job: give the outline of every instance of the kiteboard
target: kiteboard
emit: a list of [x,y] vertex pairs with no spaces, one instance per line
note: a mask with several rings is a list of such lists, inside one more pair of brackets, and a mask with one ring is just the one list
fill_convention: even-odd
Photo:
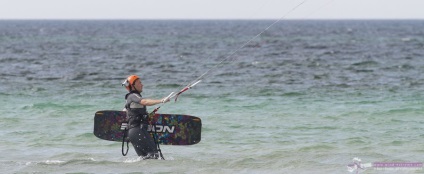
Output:
[[[156,138],[160,145],[191,145],[199,143],[201,139],[201,128],[202,126],[201,119],[197,117],[188,115],[172,114],[162,114],[156,113],[151,119],[147,129],[151,134],[152,138],[156,134]],[[103,110],[105,111],[96,111],[94,119],[94,135],[99,138],[105,140],[122,142],[124,137],[126,133],[124,128],[127,124],[126,115],[126,111]]]

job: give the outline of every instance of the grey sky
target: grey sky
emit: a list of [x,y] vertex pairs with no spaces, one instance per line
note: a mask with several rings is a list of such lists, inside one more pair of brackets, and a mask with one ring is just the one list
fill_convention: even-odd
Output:
[[[424,0],[0,0],[0,19],[275,19],[283,17],[286,19],[424,19]],[[303,1],[307,1],[298,8],[287,15],[288,12]]]

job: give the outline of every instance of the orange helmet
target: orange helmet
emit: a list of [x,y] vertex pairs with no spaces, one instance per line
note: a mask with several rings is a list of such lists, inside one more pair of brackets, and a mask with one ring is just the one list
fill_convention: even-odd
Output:
[[122,87],[123,86],[129,91],[133,90],[132,89],[131,85],[132,87],[137,79],[138,81],[139,77],[136,75],[130,75],[130,76],[126,78],[126,80],[122,83]]

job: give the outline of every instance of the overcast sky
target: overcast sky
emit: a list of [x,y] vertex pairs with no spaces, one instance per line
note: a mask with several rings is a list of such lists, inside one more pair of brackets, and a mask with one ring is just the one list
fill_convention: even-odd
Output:
[[[276,19],[280,18],[287,19],[424,19],[424,0],[0,0],[0,19]],[[291,10],[305,1],[303,4],[291,12]]]

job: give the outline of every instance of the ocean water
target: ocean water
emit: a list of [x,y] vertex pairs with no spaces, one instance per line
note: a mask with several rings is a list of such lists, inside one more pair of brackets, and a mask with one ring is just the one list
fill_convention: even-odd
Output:
[[[363,163],[384,162],[424,162],[424,87],[424,21],[418,20],[390,21],[371,20],[339,21],[281,21],[243,47],[241,47],[275,21],[195,21],[169,21],[165,20],[137,21],[80,21],[6,20],[0,22],[0,172],[5,173],[349,173],[346,166],[357,156]],[[172,102],[163,105],[159,112],[194,115],[202,119],[202,139],[199,144],[188,146],[160,146],[166,160],[140,160],[131,146],[127,157],[121,156],[121,143],[99,140],[92,134],[94,113],[99,110],[122,110],[124,103],[125,90],[120,84],[130,73],[141,76],[144,86],[143,96],[150,98],[161,98],[194,80],[211,68],[202,82],[180,96],[176,103]],[[423,173],[423,170],[380,171],[369,168],[359,173]]]

